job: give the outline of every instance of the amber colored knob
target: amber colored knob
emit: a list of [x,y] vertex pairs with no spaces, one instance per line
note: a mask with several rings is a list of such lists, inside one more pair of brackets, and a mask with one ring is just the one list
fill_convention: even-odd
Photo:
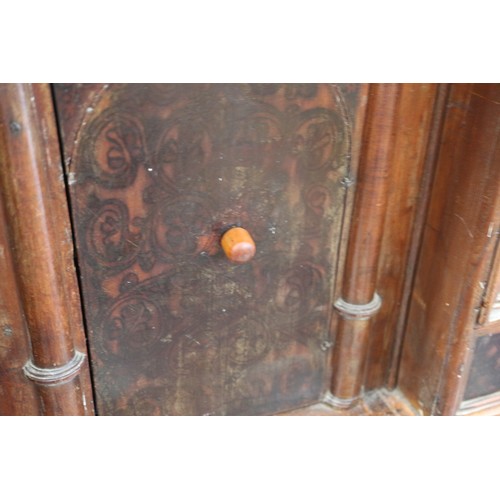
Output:
[[246,263],[254,257],[256,250],[256,246],[254,241],[248,231],[240,227],[233,227],[224,233],[221,239],[221,244],[225,254],[230,261],[237,263]]

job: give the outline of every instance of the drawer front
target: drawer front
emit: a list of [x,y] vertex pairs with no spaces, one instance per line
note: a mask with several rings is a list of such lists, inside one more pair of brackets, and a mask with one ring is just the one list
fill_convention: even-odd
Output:
[[[61,125],[96,395],[97,413],[111,415],[271,414],[315,401],[328,389],[333,294],[345,232],[342,227],[349,205],[345,181],[354,175],[350,167],[352,129],[360,92],[359,86],[254,84],[158,85],[127,84],[123,85],[56,85],[56,102]],[[252,260],[238,265],[228,260],[220,245],[221,235],[234,225],[244,227],[255,241],[256,251]]]

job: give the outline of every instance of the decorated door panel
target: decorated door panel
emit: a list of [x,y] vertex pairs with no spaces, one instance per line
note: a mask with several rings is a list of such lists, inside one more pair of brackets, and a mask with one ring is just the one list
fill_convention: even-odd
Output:
[[[63,144],[98,413],[109,415],[271,414],[317,401],[329,388],[334,293],[341,265],[346,217],[351,203],[346,188],[353,175],[351,163],[353,132],[364,86],[339,86],[323,84],[91,85],[55,85],[56,103]],[[238,265],[228,260],[220,245],[221,236],[233,226],[246,229],[255,242],[256,252],[252,260]]]

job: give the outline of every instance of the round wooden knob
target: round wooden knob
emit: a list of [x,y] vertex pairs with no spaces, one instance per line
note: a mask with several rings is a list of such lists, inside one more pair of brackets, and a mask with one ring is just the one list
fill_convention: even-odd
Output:
[[231,261],[237,263],[246,263],[254,257],[256,250],[256,246],[254,241],[248,231],[240,227],[233,227],[224,233],[221,239],[221,244],[227,258]]

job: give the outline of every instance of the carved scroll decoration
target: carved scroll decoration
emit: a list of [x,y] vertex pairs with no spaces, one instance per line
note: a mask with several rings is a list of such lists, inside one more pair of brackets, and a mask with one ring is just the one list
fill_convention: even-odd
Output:
[[[341,181],[349,174],[350,126],[348,108],[338,87],[327,85],[220,85],[112,85],[79,134],[77,151],[69,167],[76,180],[71,189],[90,339],[100,413],[111,414],[216,414],[269,413],[317,399],[324,389],[330,341],[331,292],[336,270],[346,191]],[[238,267],[227,262],[219,247],[220,232],[233,224],[248,228],[257,243],[257,254],[252,262]]]

